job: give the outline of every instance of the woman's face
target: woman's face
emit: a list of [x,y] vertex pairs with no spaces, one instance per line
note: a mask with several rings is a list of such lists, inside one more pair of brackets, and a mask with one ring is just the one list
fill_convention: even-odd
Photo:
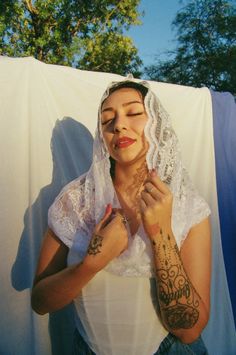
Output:
[[147,149],[148,151],[148,143],[145,138],[144,133],[144,128],[148,119],[146,114],[142,96],[140,92],[132,88],[121,88],[111,94],[103,103],[102,108],[101,120],[103,136],[110,155],[117,163],[124,164],[129,164],[141,159],[145,160]]

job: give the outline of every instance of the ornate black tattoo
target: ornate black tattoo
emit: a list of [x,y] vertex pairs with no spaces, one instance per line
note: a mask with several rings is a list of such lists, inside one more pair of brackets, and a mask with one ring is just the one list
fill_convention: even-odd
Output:
[[199,312],[193,307],[182,304],[177,304],[177,305],[167,308],[164,311],[165,314],[164,317],[166,321],[167,325],[171,326],[172,329],[178,329],[182,328],[184,329],[188,329],[193,327],[197,321],[199,317]]
[[90,242],[87,253],[90,255],[94,255],[94,256],[101,252],[102,243],[103,237],[99,235],[95,234],[94,234]]
[[199,312],[198,310],[200,298],[187,276],[181,259],[178,247],[169,234],[165,235],[161,229],[159,240],[153,241],[153,245],[157,262],[156,274],[157,272],[157,281],[158,295],[161,312],[164,322],[169,329],[178,329],[182,328],[185,329],[192,328],[198,320],[199,316]]
[[190,297],[190,287],[188,282],[182,274],[180,269],[182,268],[178,265],[171,266],[171,267],[166,270],[160,269],[158,271],[160,283],[159,291],[159,295],[160,301],[166,305],[167,306],[171,304],[173,300],[174,301],[179,302],[177,301],[183,297],[186,298],[186,299]]

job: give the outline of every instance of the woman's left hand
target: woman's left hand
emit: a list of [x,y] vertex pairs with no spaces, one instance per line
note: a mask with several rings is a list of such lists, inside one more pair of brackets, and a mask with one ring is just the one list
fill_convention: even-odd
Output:
[[143,225],[148,237],[152,239],[154,237],[159,234],[161,229],[168,231],[172,230],[171,229],[171,221],[172,209],[173,197],[171,192],[165,183],[161,181],[156,171],[152,170],[149,175],[144,185],[145,189],[141,193],[140,207]]

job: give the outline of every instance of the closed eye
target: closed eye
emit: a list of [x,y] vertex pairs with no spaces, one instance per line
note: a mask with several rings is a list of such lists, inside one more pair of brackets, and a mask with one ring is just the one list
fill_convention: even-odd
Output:
[[136,116],[141,115],[145,112],[139,112],[137,113],[130,113],[126,115],[128,116]]
[[[128,117],[136,116],[144,114],[144,112],[138,112],[136,113],[128,113],[127,116]],[[108,124],[110,122],[116,118],[114,117],[111,118],[107,120],[102,122],[101,124],[104,125]]]
[[102,122],[102,123],[100,124],[105,125],[113,120],[115,118],[111,118],[107,120]]

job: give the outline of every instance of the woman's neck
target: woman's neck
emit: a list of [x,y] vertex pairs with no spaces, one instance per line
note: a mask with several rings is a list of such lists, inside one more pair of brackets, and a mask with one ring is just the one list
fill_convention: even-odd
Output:
[[142,185],[147,176],[148,172],[146,161],[147,160],[145,160],[140,162],[140,161],[135,164],[122,166],[116,163],[115,170],[114,186],[120,193],[125,192],[126,194],[130,194],[130,197],[137,194],[141,188]]
[[147,165],[145,160],[138,164],[122,167],[118,164],[116,164],[115,169],[115,173],[114,186],[116,190],[118,198],[122,208],[123,212],[127,219],[129,224],[130,231],[132,236],[135,235],[139,227],[138,227],[141,221],[139,202],[140,194],[143,189],[143,185],[148,173]]

